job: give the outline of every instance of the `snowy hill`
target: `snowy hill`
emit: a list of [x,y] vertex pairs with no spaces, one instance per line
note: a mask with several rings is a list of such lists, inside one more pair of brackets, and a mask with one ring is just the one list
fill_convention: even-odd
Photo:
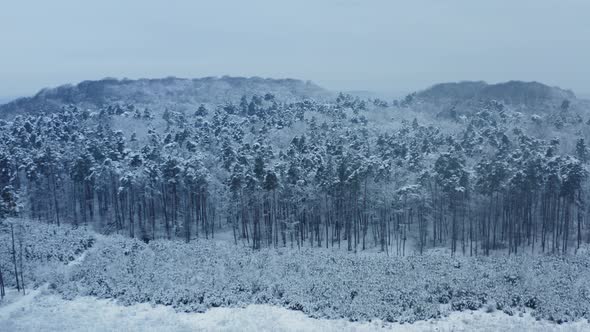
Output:
[[110,104],[121,103],[131,103],[141,106],[162,108],[168,107],[176,110],[190,108],[201,103],[215,103],[236,102],[244,95],[250,97],[255,94],[262,94],[271,93],[278,99],[284,101],[294,101],[308,98],[321,99],[331,96],[330,92],[311,82],[292,79],[273,79],[254,77],[247,78],[223,76],[189,79],[170,77],[162,79],[142,79],[136,80],[107,78],[96,81],[84,81],[76,85],[64,85],[54,88],[43,89],[34,96],[21,98],[0,106],[0,117],[10,117],[23,112],[32,113],[46,112],[50,113],[59,110],[62,106],[73,104],[83,108],[95,108]]
[[492,102],[496,103],[517,111],[526,113],[551,112],[560,108],[563,102],[567,100],[572,108],[579,110],[588,106],[582,101],[578,100],[576,96],[572,91],[550,86],[536,82],[511,81],[495,84],[491,84],[481,81],[466,81],[462,82],[437,84],[427,89],[406,97],[406,102],[419,105],[425,109],[430,109],[442,116],[449,116],[452,112],[462,114],[470,112]]
[[[222,78],[195,80],[182,79],[90,82],[45,91],[20,103],[76,103],[43,116],[32,111],[0,123],[0,216],[22,216],[35,222],[0,221],[0,264],[6,287],[47,290],[76,301],[83,295],[116,300],[124,304],[151,303],[189,312],[251,304],[276,305],[315,317],[406,324],[445,316],[452,311],[479,310],[526,315],[559,323],[587,321],[590,311],[587,249],[590,242],[589,194],[590,122],[588,114],[576,110],[581,101],[562,102],[561,97],[536,85],[525,88],[518,84],[490,88],[484,83],[442,85],[430,91],[431,103],[416,95],[399,103],[341,94],[329,101],[299,100],[284,103],[280,98],[300,98],[325,91],[302,81]],[[456,117],[438,117],[428,107],[438,107],[443,96],[466,103],[473,110]],[[48,313],[43,308],[69,306],[53,296],[46,301],[35,295],[16,305],[41,318]],[[515,106],[518,98],[556,103],[554,113],[524,114]],[[13,304],[0,312],[0,326],[15,330],[39,330],[17,321]],[[506,98],[477,105],[481,96]],[[117,103],[97,109],[85,109],[105,103]],[[529,87],[534,98],[521,98]]]
[[490,100],[497,100],[509,105],[523,105],[532,106],[542,103],[556,101],[560,102],[564,99],[576,99],[575,95],[572,91],[562,89],[558,87],[551,87],[541,83],[535,82],[512,81],[495,84],[488,84],[482,81],[475,82],[469,81],[454,83],[444,83],[435,85],[426,90],[418,93],[417,97],[424,100],[435,102],[449,99],[458,101],[471,99]]

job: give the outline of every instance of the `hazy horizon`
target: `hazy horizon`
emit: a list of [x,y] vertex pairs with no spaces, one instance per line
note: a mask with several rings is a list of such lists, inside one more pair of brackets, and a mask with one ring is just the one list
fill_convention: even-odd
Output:
[[455,0],[443,2],[425,0],[404,3],[376,0],[367,2],[334,0],[318,3],[308,0],[291,3],[263,0],[247,2],[219,1],[212,3],[200,1],[177,1],[172,4],[162,1],[128,1],[122,4],[112,0],[93,3],[81,3],[71,0],[58,0],[53,2],[31,1],[5,4],[0,16],[0,45],[5,45],[0,63],[0,100],[31,95],[44,88],[107,77],[134,78],[229,76],[253,76],[310,80],[328,89],[338,91],[367,91],[395,95],[422,89],[440,82],[472,80],[494,83],[512,80],[533,81],[572,90],[579,96],[590,96],[588,59],[590,55],[590,25],[585,24],[585,14],[590,11],[590,2],[573,0],[565,2],[524,0],[517,3],[505,0],[484,3]]
[[[440,83],[457,83],[464,82],[467,80],[459,81],[436,82],[417,89],[412,90],[384,91],[364,89],[332,89],[329,87],[319,84],[314,81],[308,80],[304,78],[284,77],[260,77],[266,79],[294,79],[304,81],[309,81],[320,86],[321,87],[333,92],[340,92],[357,94],[362,95],[365,93],[369,96],[374,95],[380,98],[401,98],[413,92],[422,91]],[[167,76],[165,77],[137,77],[133,78],[125,77],[105,77],[73,82],[66,82],[51,86],[42,87],[28,94],[12,96],[4,96],[0,95],[0,104],[4,104],[20,98],[30,97],[38,93],[44,89],[67,85],[76,85],[84,81],[96,81],[106,79],[113,79],[123,80],[128,79],[132,80],[149,79],[164,79],[170,77],[182,79],[199,79],[205,77],[191,77]],[[590,99],[590,94],[582,93],[572,90],[577,98],[586,99]],[[510,81],[522,81],[517,79],[511,80],[493,82],[484,81],[488,84],[504,83]],[[208,77],[218,77],[220,78],[225,76],[236,77],[231,75],[214,75]],[[260,76],[249,76],[245,78],[258,77]],[[567,89],[556,85],[555,87]],[[546,82],[538,82],[544,84]]]

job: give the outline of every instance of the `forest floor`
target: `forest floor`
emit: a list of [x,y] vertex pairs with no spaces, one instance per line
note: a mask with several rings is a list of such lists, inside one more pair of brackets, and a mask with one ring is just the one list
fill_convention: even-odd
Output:
[[473,311],[455,312],[444,318],[419,321],[411,324],[387,323],[377,320],[370,322],[353,322],[343,319],[319,319],[311,318],[300,312],[269,305],[250,305],[243,308],[212,308],[203,313],[190,313],[178,312],[168,306],[143,303],[126,306],[121,305],[112,300],[84,296],[70,300],[66,300],[46,288],[23,297],[11,289],[5,302],[0,304],[0,330],[17,332],[22,331],[138,331],[282,331],[322,331],[326,332],[367,331],[456,331],[504,331],[508,332],[545,331],[588,331],[589,327],[587,323],[580,321],[558,325],[544,320],[537,320],[528,314],[522,316],[511,316],[499,311],[488,313],[481,310]]
[[[114,330],[267,330],[280,331],[337,330],[352,331],[381,329],[412,331],[443,331],[546,330],[589,331],[590,293],[590,259],[587,254],[568,257],[527,255],[508,257],[450,257],[438,251],[419,256],[398,257],[372,253],[351,254],[344,251],[309,249],[289,249],[237,250],[231,241],[197,241],[187,244],[180,241],[154,241],[149,244],[120,236],[103,236],[86,230],[17,221],[17,225],[25,231],[25,279],[28,289],[25,297],[10,288],[7,296],[0,304],[0,329],[9,331]],[[6,228],[0,227],[0,258],[8,285],[14,288],[11,259]]]

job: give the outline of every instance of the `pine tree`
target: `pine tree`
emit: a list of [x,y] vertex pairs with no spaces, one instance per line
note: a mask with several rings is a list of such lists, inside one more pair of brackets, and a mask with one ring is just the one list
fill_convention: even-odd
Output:
[[580,161],[584,163],[588,162],[588,149],[585,143],[585,142],[584,138],[579,138],[576,142],[576,156]]

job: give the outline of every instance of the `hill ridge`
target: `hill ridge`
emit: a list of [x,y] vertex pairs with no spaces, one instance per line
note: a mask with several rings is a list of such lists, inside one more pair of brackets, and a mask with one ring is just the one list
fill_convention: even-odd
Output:
[[99,80],[87,80],[74,84],[66,84],[55,87],[42,89],[34,95],[29,97],[22,97],[0,106],[0,117],[7,117],[22,113],[55,112],[65,105],[74,104],[83,107],[94,108],[113,103],[133,103],[144,106],[157,106],[185,108],[189,108],[201,103],[214,103],[237,102],[242,95],[251,96],[255,94],[273,93],[278,99],[288,101],[309,98],[323,99],[331,96],[329,91],[312,82],[289,78],[264,78],[256,76],[249,77],[227,76],[212,76],[200,78],[181,78],[171,76],[163,78],[151,78],[129,79],[104,78]]

